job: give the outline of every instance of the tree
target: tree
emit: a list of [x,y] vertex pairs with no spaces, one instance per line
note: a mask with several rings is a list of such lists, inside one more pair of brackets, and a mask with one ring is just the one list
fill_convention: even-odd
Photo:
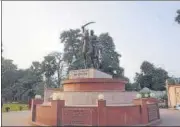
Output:
[[19,86],[17,85],[20,78],[22,78],[24,74],[24,71],[22,70],[16,70],[14,71],[10,71],[6,72],[2,78],[2,97],[3,97],[8,100],[13,100],[15,99],[15,95],[18,91],[16,90],[21,90],[17,87]]
[[[82,34],[81,34],[79,29],[75,29],[75,30],[70,29],[69,31],[63,31],[60,36],[61,42],[62,43],[64,43],[64,53],[63,57],[64,61],[68,64],[68,70],[79,69],[84,69],[84,62],[82,52],[82,42],[81,40]],[[123,68],[119,66],[119,58],[122,56],[115,51],[115,46],[112,37],[107,33],[103,33],[105,34],[101,34],[98,38],[99,42],[99,46],[101,47],[102,53],[102,62],[101,71],[105,72],[112,75],[116,78],[117,77],[124,77],[123,74],[124,70]],[[73,61],[73,60],[73,55],[75,59],[75,61]]]
[[132,88],[132,84],[131,83],[127,83],[125,86],[125,90],[128,91],[132,91],[133,89]]
[[44,74],[47,80],[46,82],[49,88],[50,87],[52,86],[51,82],[52,84],[51,78],[55,73],[56,72],[56,68],[57,68],[55,56],[52,56],[48,55],[44,57],[44,61],[42,63],[42,71]]
[[115,51],[115,45],[111,36],[110,37],[108,33],[104,33],[99,36],[99,41],[102,52],[102,64],[101,71],[105,72],[109,74],[113,75],[113,77],[123,77],[123,75],[124,69],[119,66],[120,62],[119,59],[121,56],[120,54]]
[[16,74],[17,72],[17,67],[14,63],[13,65],[13,60],[2,58],[2,67],[1,65],[2,69],[1,71],[2,73],[2,88],[3,88],[7,87],[11,85],[16,81],[17,81],[17,80],[19,77],[20,76]]
[[25,73],[23,77],[18,80],[17,84],[15,84],[14,89],[16,89],[17,92],[16,92],[15,96],[19,98],[20,100],[22,95],[26,95],[27,97],[32,98],[35,96],[36,92],[36,86],[39,85],[40,82],[42,82],[42,78],[33,71],[31,69],[27,69],[23,71],[25,72]]
[[18,81],[23,75],[25,73],[21,70],[18,70],[16,65],[14,63],[13,65],[13,60],[4,58],[3,56],[2,59],[2,63],[1,68],[2,66],[2,72],[1,70],[2,74],[1,76],[2,82],[1,81],[2,91],[2,97],[6,98],[4,99],[12,100],[14,99],[14,95],[17,91],[14,89],[13,88]]
[[75,65],[75,62],[73,66],[72,64],[73,56],[75,57],[76,61],[81,61],[82,59],[82,53],[81,55],[82,47],[82,43],[81,39],[82,35],[80,32],[80,29],[77,29],[73,30],[71,29],[67,31],[63,31],[60,36],[61,43],[64,43],[64,49],[63,60],[68,64],[71,69],[78,69],[82,67],[81,65],[80,67],[80,62],[76,62],[77,65]]
[[178,10],[177,11],[177,17],[176,15],[175,20],[179,25],[180,23],[180,9]]
[[168,74],[165,70],[161,68],[157,68],[151,63],[147,61],[144,61],[140,67],[141,71],[141,73],[136,73],[134,80],[135,80],[135,83],[140,84],[141,88],[147,87],[148,88],[154,90],[165,90],[165,84],[167,77],[168,79]]
[[139,84],[137,83],[127,83],[125,86],[125,90],[128,91],[137,91],[141,90],[141,88]]
[[180,84],[180,78],[179,78],[172,76],[173,77],[169,77],[167,80],[167,84],[170,85],[175,85]]
[[156,68],[152,75],[153,75],[152,80],[152,89],[155,90],[165,90],[166,80],[167,79],[169,78],[168,73],[168,72],[161,68]]
[[48,55],[50,56],[54,56],[55,60],[56,60],[55,65],[56,63],[55,67],[56,66],[57,80],[58,81],[55,80],[56,83],[57,81],[57,87],[59,87],[61,83],[61,80],[65,77],[66,73],[66,67],[65,69],[66,65],[64,62],[63,58],[63,54],[59,52],[53,52]]
[[2,73],[3,71],[2,76],[2,96],[8,100],[11,101],[16,101],[22,98],[20,97],[26,92],[29,87],[27,88],[26,84],[28,84],[25,82],[28,82],[29,83],[28,86],[31,86],[31,88],[34,87],[30,85],[32,85],[32,82],[30,82],[26,79],[23,78],[26,76],[27,76],[27,70],[25,70],[17,69],[17,66],[13,64],[13,61],[8,59],[3,58],[2,61]]
[[48,82],[46,83],[50,86],[48,87],[58,87],[57,82],[61,82],[59,81],[55,81],[57,80],[56,77],[53,77],[56,72],[59,73],[59,77],[63,76],[62,75],[60,76],[61,72],[60,71],[64,72],[63,71],[64,66],[58,63],[62,62],[60,56],[63,54],[54,53],[53,54],[45,56],[44,59],[45,60],[41,63],[37,61],[33,61],[31,66],[29,68],[22,70],[23,69],[18,69],[16,65],[14,63],[13,65],[13,60],[2,58],[2,97],[9,101],[20,101],[24,100],[27,102],[28,99],[33,98],[36,94],[40,94],[43,95],[44,84],[42,75],[45,74],[46,77]]
[[37,61],[33,61],[31,67],[30,66],[30,71],[34,72],[32,73],[35,74],[36,76],[40,76],[42,73],[42,64],[41,63]]
[[140,68],[143,74],[146,75],[151,75],[154,70],[154,65],[153,64],[148,62],[149,61],[145,61],[141,64]]

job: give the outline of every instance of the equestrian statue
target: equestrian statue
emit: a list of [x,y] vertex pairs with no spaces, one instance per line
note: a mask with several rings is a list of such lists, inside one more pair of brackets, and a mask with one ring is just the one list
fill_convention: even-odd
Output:
[[90,22],[86,24],[81,27],[82,29],[83,35],[82,39],[83,45],[82,52],[84,60],[84,65],[85,69],[90,68],[92,67],[96,69],[100,69],[101,50],[99,45],[98,47],[98,42],[99,42],[97,38],[98,37],[94,35],[94,31],[92,30],[91,29],[90,34],[88,29],[85,29],[86,26],[90,24],[94,23],[96,22]]

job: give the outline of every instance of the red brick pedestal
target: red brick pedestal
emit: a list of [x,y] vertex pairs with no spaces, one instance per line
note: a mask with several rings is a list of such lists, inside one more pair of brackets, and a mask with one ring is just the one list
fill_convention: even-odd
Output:
[[121,80],[117,79],[105,78],[86,78],[82,79],[73,79],[64,81],[63,84],[64,91],[80,91],[84,92],[91,91],[89,92],[96,91],[125,91],[125,85],[126,81]]

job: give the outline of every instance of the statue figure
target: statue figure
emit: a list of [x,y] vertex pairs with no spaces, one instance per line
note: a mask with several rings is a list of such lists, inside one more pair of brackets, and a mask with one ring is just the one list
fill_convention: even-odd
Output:
[[92,44],[93,54],[92,58],[93,57],[92,59],[92,63],[94,68],[99,69],[100,65],[100,59],[99,61],[100,53],[100,48],[98,44],[97,36],[94,35],[94,31],[92,29],[90,32],[90,43]]
[[84,24],[84,26],[82,26],[83,34],[83,39],[82,37],[83,42],[83,46],[82,51],[84,59],[84,65],[86,69],[88,65],[87,64],[88,57],[86,56],[90,56],[91,53],[92,55],[92,45],[90,45],[89,38],[89,31],[85,29],[86,24],[85,26]]
[[97,36],[94,35],[94,31],[92,29],[90,32],[90,42],[92,46],[93,50],[94,57],[95,56],[97,56],[97,48],[96,48],[98,41],[97,40]]
[[90,24],[95,22],[91,22],[89,23],[88,23],[83,26],[82,25],[83,37],[83,47],[82,51],[84,59],[84,62],[85,68],[88,68],[88,59],[89,59],[93,67],[94,68],[98,69],[100,65],[99,58],[100,51],[97,45],[98,43],[97,37],[94,35],[94,31],[92,30],[91,29],[90,34],[89,36],[89,31],[85,29],[85,25],[86,26]]

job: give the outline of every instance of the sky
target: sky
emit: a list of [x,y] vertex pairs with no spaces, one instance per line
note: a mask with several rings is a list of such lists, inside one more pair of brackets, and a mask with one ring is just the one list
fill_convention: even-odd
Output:
[[84,24],[90,21],[95,21],[96,23],[88,26],[89,29],[93,29],[97,35],[108,32],[113,39],[116,46],[116,51],[121,54],[120,64],[125,70],[125,76],[129,77],[132,82],[136,72],[140,72],[140,66],[143,61],[146,60],[154,64],[155,66],[160,67],[168,71],[170,76],[173,75],[179,77],[180,75],[180,26],[174,20],[177,10],[180,9],[180,2],[176,1],[153,1],[155,2],[140,1],[69,1],[2,1],[2,30],[3,56],[10,59],[14,60],[14,63],[20,68],[24,69],[30,67],[32,61],[42,61],[44,56],[53,51],[63,51],[63,44],[60,43],[60,33],[64,30],[79,28]]

